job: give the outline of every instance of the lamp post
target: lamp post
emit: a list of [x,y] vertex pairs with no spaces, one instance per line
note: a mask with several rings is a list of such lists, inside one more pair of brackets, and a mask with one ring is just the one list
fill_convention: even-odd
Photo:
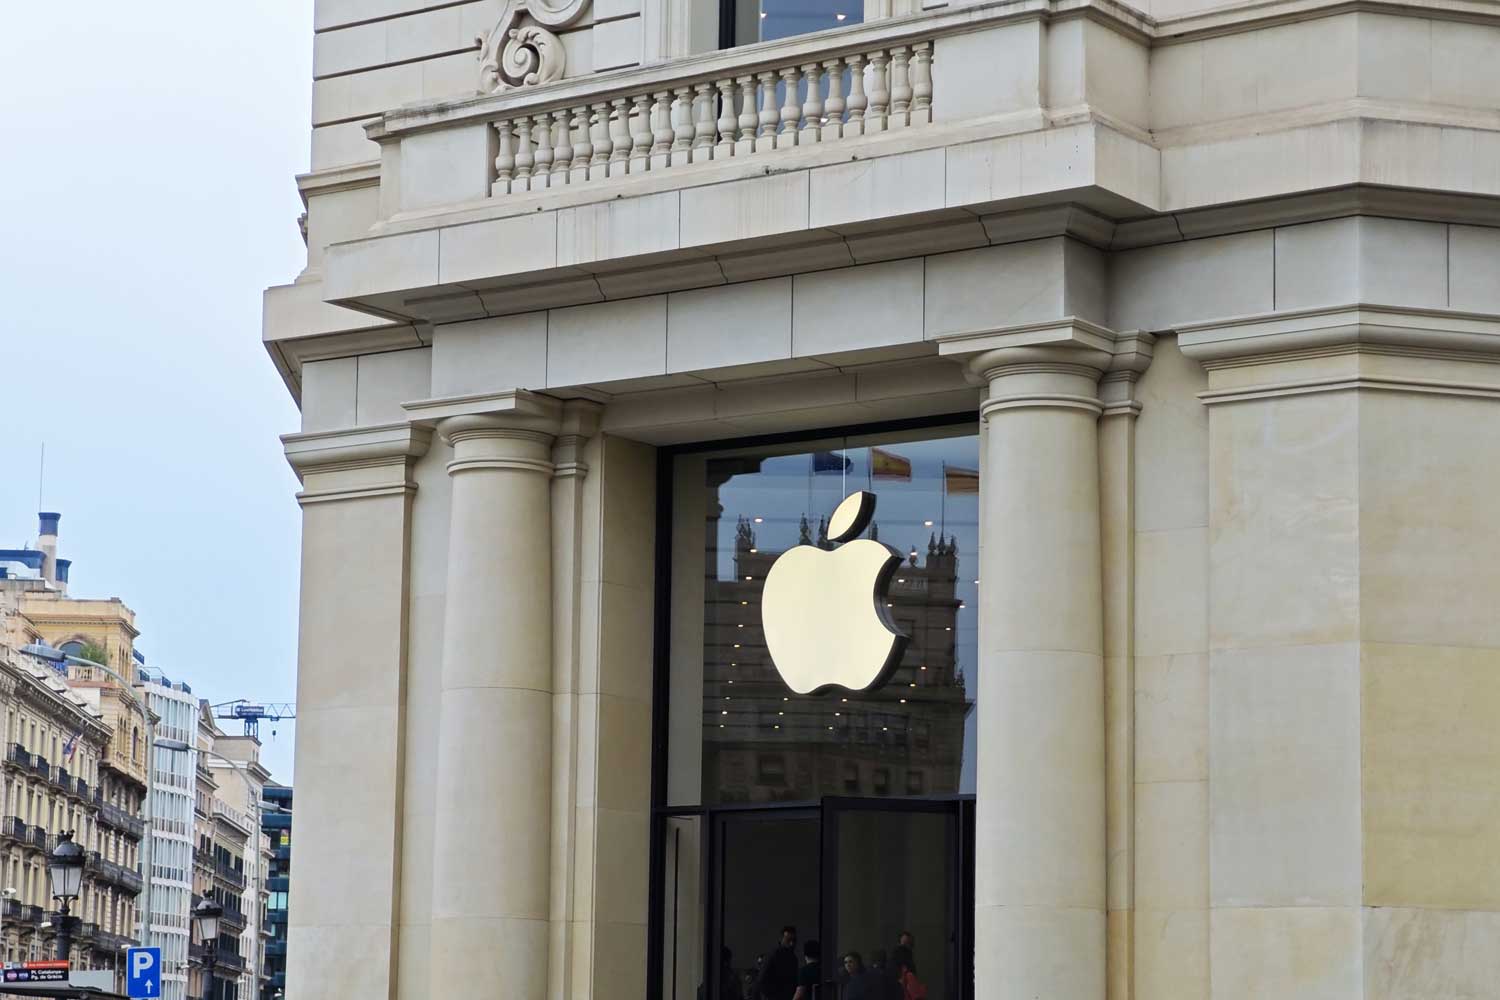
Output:
[[58,960],[69,961],[72,941],[72,920],[69,903],[79,897],[85,861],[85,853],[82,847],[72,840],[73,831],[60,833],[59,842],[49,856],[48,871],[53,898],[59,901]]
[[205,1000],[212,1000],[214,989],[213,981],[216,962],[217,940],[219,929],[219,920],[223,912],[223,907],[209,898],[203,898],[193,910],[192,919],[199,936],[205,947]]

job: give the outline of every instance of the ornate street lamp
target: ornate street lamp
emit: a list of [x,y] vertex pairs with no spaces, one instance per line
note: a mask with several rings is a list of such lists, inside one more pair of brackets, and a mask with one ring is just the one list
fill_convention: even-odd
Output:
[[73,831],[60,833],[59,842],[49,856],[48,870],[53,898],[59,901],[58,960],[69,961],[72,941],[72,921],[69,903],[79,898],[85,862],[85,853],[82,847],[72,840]]
[[192,919],[200,940],[205,946],[205,1000],[212,1000],[214,989],[213,979],[216,962],[217,940],[219,929],[219,921],[223,911],[223,907],[211,899],[205,898],[192,910]]

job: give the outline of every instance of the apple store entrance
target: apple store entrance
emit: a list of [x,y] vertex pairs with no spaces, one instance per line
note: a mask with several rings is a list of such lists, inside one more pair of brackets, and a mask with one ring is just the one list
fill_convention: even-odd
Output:
[[[660,533],[652,839],[649,996],[682,1000],[792,1000],[800,980],[807,1000],[882,1000],[899,974],[915,975],[932,1000],[968,1000],[972,995],[973,834],[978,560],[978,439],[972,415],[947,420],[665,450],[658,507]],[[816,968],[807,962],[810,941],[822,952]]]

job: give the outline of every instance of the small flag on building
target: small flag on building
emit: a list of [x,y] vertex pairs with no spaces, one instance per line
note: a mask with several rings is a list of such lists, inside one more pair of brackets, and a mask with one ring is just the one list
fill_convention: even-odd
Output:
[[944,470],[944,489],[946,494],[979,494],[979,470],[945,465]]
[[912,467],[910,459],[880,448],[872,447],[870,453],[871,471],[874,478],[907,481],[912,481]]
[[831,473],[843,473],[848,471],[852,464],[851,460],[841,453],[828,451],[815,451],[812,456],[812,470],[814,474]]
[[71,760],[76,748],[78,740],[81,735],[81,730],[72,735],[65,743],[63,749],[63,757],[65,761]]

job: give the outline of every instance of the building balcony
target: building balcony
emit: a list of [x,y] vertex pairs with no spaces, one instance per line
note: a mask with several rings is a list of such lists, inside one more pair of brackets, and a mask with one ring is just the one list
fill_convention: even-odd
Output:
[[92,855],[90,867],[98,878],[115,885],[133,895],[139,893],[145,884],[140,874],[134,870],[111,861]]
[[52,780],[52,775],[51,766],[47,759],[39,755],[32,754],[30,759],[29,766],[31,771],[45,780]]
[[25,842],[30,846],[40,850],[47,851],[49,843],[49,838],[46,830],[38,826],[29,826],[26,831]]
[[75,780],[63,766],[54,768],[50,777],[51,783],[68,796],[77,796],[77,788]]
[[275,957],[284,957],[287,953],[287,943],[285,939],[276,939],[274,938],[266,943],[266,955],[268,958]]
[[213,866],[217,878],[241,891],[246,887],[246,879],[244,871],[216,859]]
[[143,820],[110,803],[100,803],[99,808],[99,821],[104,825],[114,829],[137,841],[141,840],[144,836],[146,827]]
[[12,744],[7,747],[4,759],[5,764],[29,770],[31,765],[31,755],[21,744]]
[[5,816],[0,821],[0,839],[7,839],[18,842],[29,842],[28,825],[16,816]]

